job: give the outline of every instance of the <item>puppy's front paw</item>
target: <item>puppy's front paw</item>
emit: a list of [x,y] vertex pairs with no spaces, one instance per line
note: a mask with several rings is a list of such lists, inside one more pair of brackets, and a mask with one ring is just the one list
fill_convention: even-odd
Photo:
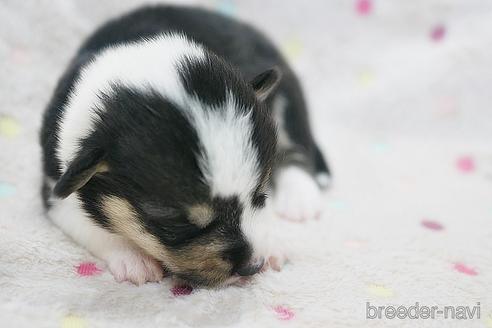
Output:
[[272,255],[267,257],[266,256],[265,262],[261,271],[264,272],[270,269],[278,272],[282,269],[287,260],[286,256],[282,255]]
[[127,281],[131,282],[137,285],[143,284],[147,282],[157,282],[163,279],[163,269],[160,263],[156,260],[137,249],[133,248],[126,248],[128,249],[117,250],[110,254],[107,259],[108,268],[113,275],[116,281],[120,282]]
[[276,187],[274,197],[274,208],[277,214],[282,218],[291,221],[301,222],[310,219],[318,219],[321,213],[321,191],[314,179],[304,170],[294,166],[281,169],[276,182]]

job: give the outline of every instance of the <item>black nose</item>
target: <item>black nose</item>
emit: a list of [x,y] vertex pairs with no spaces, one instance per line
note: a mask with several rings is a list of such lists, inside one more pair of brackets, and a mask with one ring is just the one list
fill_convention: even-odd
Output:
[[244,277],[253,275],[259,272],[262,268],[264,264],[264,259],[260,259],[252,263],[248,263],[240,267],[236,270],[236,274],[237,274]]

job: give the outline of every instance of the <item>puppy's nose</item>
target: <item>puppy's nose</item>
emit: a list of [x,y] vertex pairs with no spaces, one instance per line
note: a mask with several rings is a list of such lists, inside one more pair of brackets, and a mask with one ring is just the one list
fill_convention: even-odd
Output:
[[262,258],[252,263],[248,263],[240,267],[236,270],[236,274],[243,277],[247,276],[251,276],[259,272],[262,268],[264,264],[264,259]]

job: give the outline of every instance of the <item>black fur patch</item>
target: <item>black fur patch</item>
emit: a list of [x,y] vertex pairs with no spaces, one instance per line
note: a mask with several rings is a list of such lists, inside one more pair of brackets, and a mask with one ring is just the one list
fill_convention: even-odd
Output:
[[[93,133],[80,144],[82,149],[94,149],[96,146],[104,151],[109,172],[95,176],[80,192],[81,197],[88,197],[97,201],[97,197],[88,195],[92,193],[113,194],[134,202],[134,206],[138,208],[145,204],[157,204],[161,208],[174,208],[178,205],[187,205],[208,200],[209,189],[203,182],[203,175],[198,165],[199,143],[195,130],[179,109],[160,95],[150,90],[146,94],[121,86],[114,86],[111,95],[102,95],[102,101],[104,110],[100,110]],[[96,219],[102,215],[96,206],[91,206],[90,202],[85,202]]]
[[236,69],[212,53],[207,53],[204,60],[188,59],[184,60],[180,68],[181,79],[188,94],[195,96],[203,103],[213,106],[218,106],[224,103],[226,99],[226,93],[231,92],[234,97],[238,102],[238,109],[245,110],[255,106],[256,100],[252,91],[251,87],[246,84],[244,80]]

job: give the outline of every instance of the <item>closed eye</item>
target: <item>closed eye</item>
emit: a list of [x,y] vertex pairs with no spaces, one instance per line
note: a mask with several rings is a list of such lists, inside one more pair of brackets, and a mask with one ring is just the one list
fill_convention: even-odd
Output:
[[189,222],[187,215],[177,208],[160,206],[157,203],[147,202],[141,205],[141,207],[145,214],[146,226],[150,231],[168,244],[173,246],[184,243],[199,236],[204,233],[204,230],[196,225]]
[[153,218],[147,221],[146,227],[155,235],[165,242],[168,246],[176,246],[187,243],[196,238],[206,233],[206,229],[202,229],[191,223],[187,219],[185,215],[162,218]]

